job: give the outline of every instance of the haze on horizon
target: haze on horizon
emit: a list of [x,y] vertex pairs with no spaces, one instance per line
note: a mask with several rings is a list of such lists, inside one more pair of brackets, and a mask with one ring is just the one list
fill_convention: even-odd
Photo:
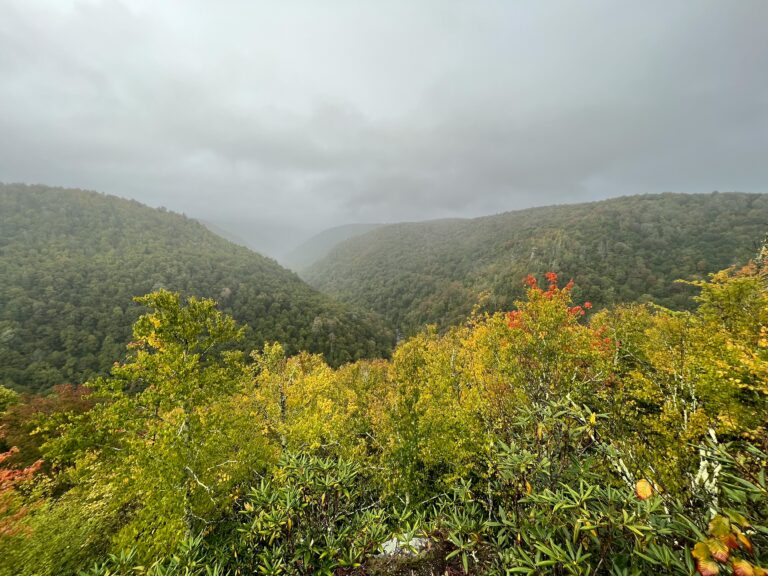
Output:
[[376,2],[329,1],[231,2],[124,0],[0,0],[0,180],[95,189],[186,213],[232,231],[269,255],[279,255],[319,230],[340,224],[474,216],[545,204],[584,201],[644,192],[768,191],[768,4],[765,0],[715,1],[652,0],[643,3],[554,0],[520,2],[439,0]]

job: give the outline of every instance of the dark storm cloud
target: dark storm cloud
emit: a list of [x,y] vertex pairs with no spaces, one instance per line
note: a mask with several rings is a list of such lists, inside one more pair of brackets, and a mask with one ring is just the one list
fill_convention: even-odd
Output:
[[637,3],[608,1],[464,2],[207,2],[0,0],[0,180],[36,182],[99,189],[225,224],[274,254],[300,240],[301,233],[351,221],[385,221],[482,214],[541,204],[584,200],[638,192],[734,190],[765,191],[768,178],[768,1],[656,1]]

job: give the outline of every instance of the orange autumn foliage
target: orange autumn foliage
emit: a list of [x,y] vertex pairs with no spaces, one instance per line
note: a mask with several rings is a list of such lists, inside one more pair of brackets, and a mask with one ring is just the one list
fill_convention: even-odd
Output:
[[[19,522],[28,512],[28,508],[20,504],[16,489],[20,485],[30,480],[42,467],[42,460],[38,460],[31,465],[21,469],[5,468],[0,468],[0,537],[15,534],[21,529]],[[19,451],[14,447],[0,455],[0,466]]]

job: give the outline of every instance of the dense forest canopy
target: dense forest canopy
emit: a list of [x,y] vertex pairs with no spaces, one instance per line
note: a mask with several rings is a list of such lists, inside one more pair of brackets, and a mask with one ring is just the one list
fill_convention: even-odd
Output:
[[509,309],[515,299],[522,295],[520,279],[529,273],[540,275],[553,269],[576,282],[577,296],[600,307],[621,302],[649,301],[675,309],[691,308],[693,291],[675,280],[699,278],[733,264],[747,261],[761,241],[768,223],[768,195],[732,193],[690,194],[668,194],[632,196],[591,203],[543,207],[466,220],[449,220],[388,225],[341,244],[301,275],[315,287],[342,300],[381,313],[400,333],[412,333],[428,322],[445,326],[459,323],[479,301],[488,311]]
[[360,358],[386,355],[391,346],[391,336],[371,314],[339,304],[313,290],[291,272],[269,259],[218,237],[196,221],[162,209],[152,209],[138,203],[88,191],[8,184],[0,186],[0,384],[21,390],[40,391],[57,384],[76,383],[107,370],[118,359],[130,335],[130,327],[142,311],[131,299],[163,287],[186,294],[216,298],[223,310],[247,325],[244,345],[255,347],[266,341],[280,340],[293,353],[303,350],[321,353],[334,365]]
[[[302,353],[291,358],[279,344],[268,344],[246,356],[239,350],[244,330],[210,300],[188,299],[162,289],[140,299],[147,311],[134,325],[131,346],[110,375],[80,389],[58,388],[52,395],[21,398],[0,387],[0,426],[6,446],[0,448],[0,576],[237,576],[249,574],[307,576],[444,574],[562,576],[718,575],[765,576],[768,556],[768,262],[763,258],[745,267],[725,270],[697,283],[696,310],[680,313],[643,304],[615,306],[586,317],[591,304],[574,299],[575,287],[549,271],[542,281],[527,276],[523,296],[508,313],[478,314],[441,334],[431,328],[398,345],[391,360],[365,360],[333,369],[318,355]],[[8,444],[30,430],[22,447]]]

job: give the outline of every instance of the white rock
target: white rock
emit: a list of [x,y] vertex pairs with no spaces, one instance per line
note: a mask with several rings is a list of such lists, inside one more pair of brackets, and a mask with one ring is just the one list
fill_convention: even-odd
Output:
[[393,538],[383,543],[381,548],[382,550],[382,555],[389,556],[395,556],[399,555],[412,556],[417,555],[423,551],[427,546],[428,542],[427,538],[418,538],[416,537],[407,542],[401,540],[397,538]]

